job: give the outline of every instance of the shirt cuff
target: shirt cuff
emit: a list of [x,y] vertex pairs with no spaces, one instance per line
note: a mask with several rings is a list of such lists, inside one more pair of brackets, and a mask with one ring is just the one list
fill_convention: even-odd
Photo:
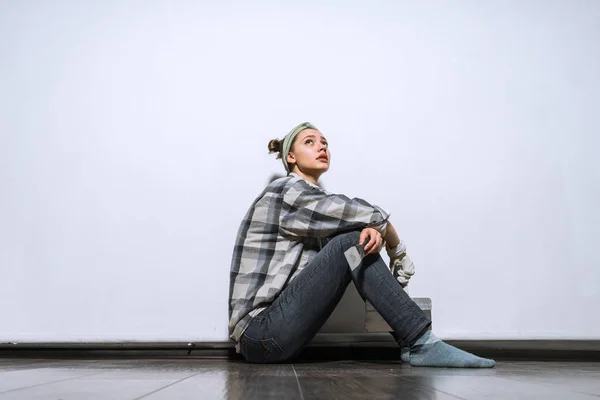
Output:
[[388,220],[390,216],[390,213],[389,213],[382,208],[378,206],[374,206],[375,209],[381,214],[383,221],[383,222],[377,225],[371,227],[376,230],[384,237],[386,237]]

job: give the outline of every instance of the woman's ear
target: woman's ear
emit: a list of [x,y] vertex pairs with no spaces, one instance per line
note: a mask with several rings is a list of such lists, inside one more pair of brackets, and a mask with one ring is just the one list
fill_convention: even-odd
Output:
[[294,153],[288,152],[287,159],[288,164],[295,163],[295,158],[293,154]]

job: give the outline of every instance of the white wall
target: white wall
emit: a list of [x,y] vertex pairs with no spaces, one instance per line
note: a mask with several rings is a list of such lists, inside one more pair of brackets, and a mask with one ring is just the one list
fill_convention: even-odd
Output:
[[321,180],[327,189],[365,198],[386,208],[408,245],[417,268],[410,295],[432,297],[436,332],[444,338],[600,338],[600,253],[600,178],[598,105],[600,101],[600,2],[588,1],[556,1],[302,2],[302,7],[273,2],[119,1],[0,1],[0,341],[157,340],[227,340],[228,269],[237,227],[248,206],[282,164],[266,153],[267,140],[282,136],[295,124],[309,119],[331,140],[332,168]]

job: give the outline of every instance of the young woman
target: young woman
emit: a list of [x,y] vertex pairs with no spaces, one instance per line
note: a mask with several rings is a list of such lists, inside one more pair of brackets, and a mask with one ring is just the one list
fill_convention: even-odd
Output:
[[[395,339],[403,349],[402,360],[414,366],[453,367],[494,367],[495,361],[477,357],[444,343],[429,330],[431,323],[403,289],[411,275],[412,263],[406,254],[406,248],[389,220],[389,214],[381,208],[358,198],[353,199],[321,189],[317,184],[318,178],[330,168],[331,155],[326,138],[311,123],[303,123],[294,128],[283,140],[270,140],[269,153],[277,152],[289,174],[270,183],[251,205],[239,228],[232,258],[230,281],[229,332],[238,352],[249,362],[262,363],[284,362],[293,359],[316,334],[334,310],[350,282],[354,282],[358,290],[377,310],[393,330]],[[379,254],[384,245],[390,257],[391,268],[399,271],[392,273]]]

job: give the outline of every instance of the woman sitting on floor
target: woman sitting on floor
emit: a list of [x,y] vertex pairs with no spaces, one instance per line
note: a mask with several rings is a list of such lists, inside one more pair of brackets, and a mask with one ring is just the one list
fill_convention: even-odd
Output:
[[[302,123],[282,139],[269,141],[269,151],[279,153],[288,175],[270,183],[253,203],[244,218],[238,232],[231,265],[230,285],[229,332],[237,350],[250,362],[263,363],[283,362],[293,359],[316,334],[336,307],[350,282],[354,282],[359,292],[372,304],[393,330],[395,339],[403,349],[402,360],[413,366],[493,368],[495,361],[478,357],[447,344],[436,337],[429,329],[431,323],[420,308],[412,301],[403,288],[411,274],[412,263],[406,253],[406,248],[389,220],[389,214],[381,208],[358,198],[351,199],[343,195],[330,193],[317,186],[317,180],[330,168],[330,153],[328,143],[321,133],[310,123]],[[393,274],[378,253],[385,246],[390,257]],[[353,247],[357,263],[353,266],[348,260]]]

